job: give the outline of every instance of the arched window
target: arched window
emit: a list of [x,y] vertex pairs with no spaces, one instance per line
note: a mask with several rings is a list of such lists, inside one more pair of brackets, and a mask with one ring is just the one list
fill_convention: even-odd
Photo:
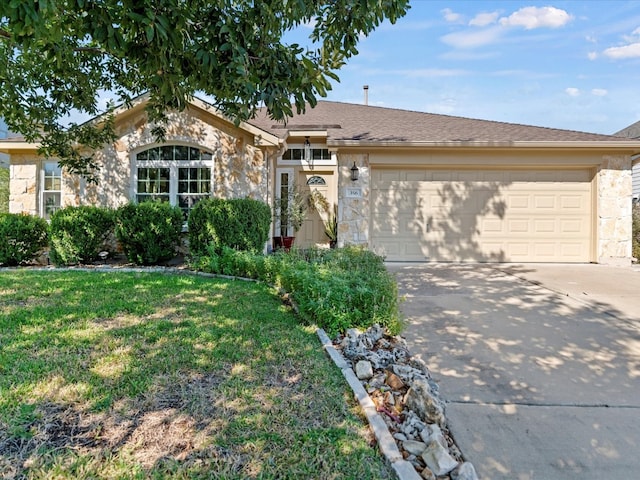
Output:
[[212,178],[213,158],[211,152],[195,147],[180,145],[161,145],[144,150],[135,154],[134,168],[135,176],[134,180],[136,201],[140,202],[152,200],[165,201],[178,206],[183,210],[185,220],[193,207],[199,200],[210,196],[212,191]]
[[326,183],[325,179],[319,176],[312,176],[306,181],[307,185],[312,186],[322,186],[326,185]]

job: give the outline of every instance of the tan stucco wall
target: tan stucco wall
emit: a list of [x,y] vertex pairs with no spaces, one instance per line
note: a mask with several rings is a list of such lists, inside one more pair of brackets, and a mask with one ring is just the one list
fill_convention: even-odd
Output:
[[627,155],[604,156],[602,164],[598,168],[596,193],[597,199],[597,228],[598,232],[597,247],[598,262],[606,264],[630,264],[632,248],[632,182],[631,157]]

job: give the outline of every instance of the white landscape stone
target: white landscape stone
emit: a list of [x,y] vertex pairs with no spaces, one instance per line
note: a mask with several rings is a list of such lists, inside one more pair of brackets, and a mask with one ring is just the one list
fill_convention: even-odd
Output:
[[447,474],[457,467],[458,463],[441,444],[435,441],[431,441],[427,446],[426,450],[422,453],[422,457],[429,469],[437,476],[439,476]]
[[355,372],[357,377],[361,380],[365,380],[373,377],[373,370],[371,362],[365,360],[361,360],[356,363],[355,368]]
[[451,480],[478,480],[478,476],[472,463],[468,462],[464,462],[451,472]]
[[405,451],[406,451],[410,454],[418,456],[422,454],[426,450],[427,446],[424,442],[407,440],[403,442],[402,441],[402,445]]
[[426,379],[422,378],[420,379],[415,379],[407,393],[405,399],[405,404],[407,408],[413,410],[424,422],[432,424],[445,425],[444,409],[438,399],[432,395],[430,385]]

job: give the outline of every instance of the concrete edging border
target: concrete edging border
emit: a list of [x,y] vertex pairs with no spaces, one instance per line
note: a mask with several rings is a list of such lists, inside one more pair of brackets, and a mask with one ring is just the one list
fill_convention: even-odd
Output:
[[423,480],[410,462],[404,460],[396,443],[381,415],[378,413],[375,405],[352,369],[335,347],[323,329],[318,328],[316,332],[327,354],[341,371],[363,410],[376,439],[381,452],[394,470],[399,480]]

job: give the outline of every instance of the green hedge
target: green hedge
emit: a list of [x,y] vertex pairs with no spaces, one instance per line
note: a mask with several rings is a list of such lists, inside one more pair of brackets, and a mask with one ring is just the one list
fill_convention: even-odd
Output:
[[397,283],[387,271],[382,258],[369,251],[356,247],[348,247],[343,249],[282,252],[267,256],[224,248],[220,254],[211,249],[208,256],[199,258],[194,267],[207,272],[258,279],[276,285],[290,294],[304,317],[326,330],[331,336],[353,327],[365,329],[376,323],[386,327],[392,333],[399,333],[401,327]]
[[7,266],[13,266],[34,260],[48,243],[48,224],[44,219],[26,214],[6,214],[0,214],[0,264]]
[[99,252],[105,248],[105,243],[114,230],[114,213],[111,209],[92,206],[69,206],[57,211],[51,216],[50,229],[50,257],[52,262],[57,265],[66,265],[90,262],[96,259]]
[[261,252],[268,238],[271,221],[271,210],[268,205],[260,201],[246,198],[244,199],[203,199],[196,204],[190,213],[188,221],[190,253],[194,256],[206,255],[210,247],[218,254],[222,254],[223,247],[239,250],[255,252]]
[[144,202],[139,204],[131,203],[118,208],[115,215],[116,224],[115,229],[115,235],[129,261],[140,265],[150,265],[171,259],[176,255],[176,249],[179,244],[182,230],[183,220],[181,208],[166,203],[152,202]]

